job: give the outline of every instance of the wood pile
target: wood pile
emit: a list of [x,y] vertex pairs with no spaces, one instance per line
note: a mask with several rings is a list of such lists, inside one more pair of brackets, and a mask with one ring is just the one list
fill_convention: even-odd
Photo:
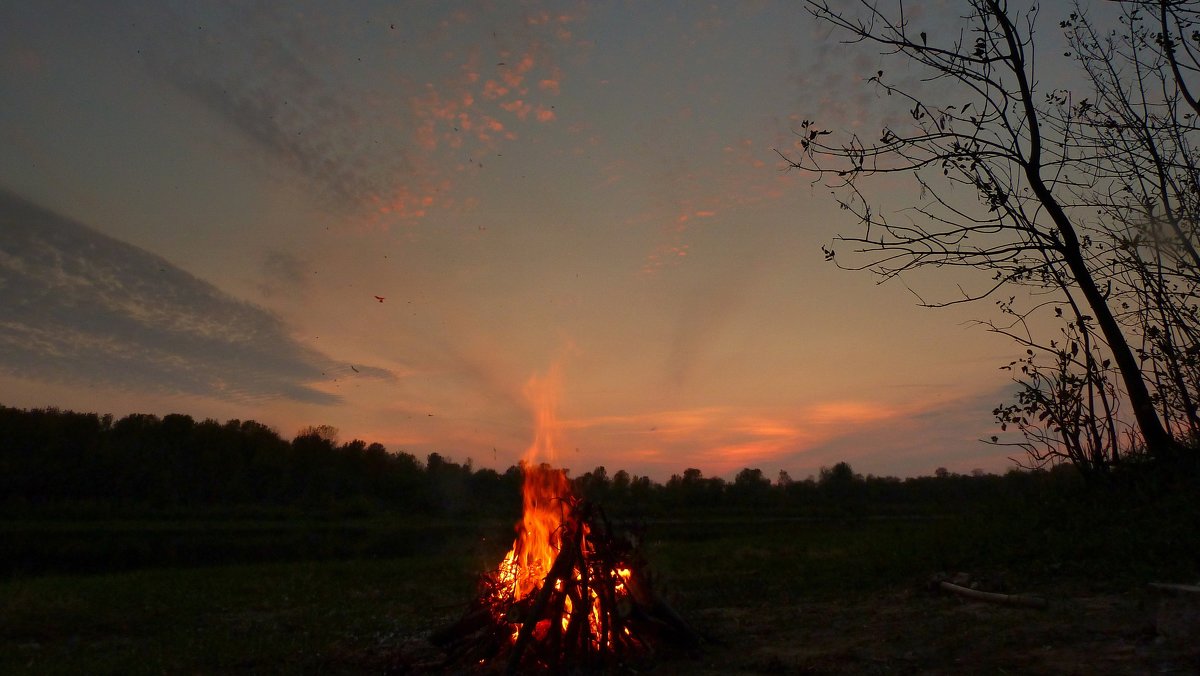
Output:
[[599,508],[588,502],[572,500],[561,528],[561,548],[537,591],[517,600],[495,571],[482,577],[480,591],[459,621],[434,633],[430,641],[446,654],[445,667],[493,672],[502,668],[508,673],[560,673],[573,669],[606,670],[643,662],[653,657],[656,648],[666,644],[694,649],[702,639],[654,590],[648,568],[633,537],[616,533]]

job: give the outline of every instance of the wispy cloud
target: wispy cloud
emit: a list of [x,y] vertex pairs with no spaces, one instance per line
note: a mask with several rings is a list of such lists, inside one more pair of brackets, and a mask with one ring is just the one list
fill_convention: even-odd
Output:
[[[712,167],[704,164],[683,169],[670,165],[662,177],[675,197],[658,209],[647,219],[658,228],[658,236],[651,252],[645,256],[641,270],[642,275],[652,275],[684,263],[692,252],[691,243],[698,231],[707,228],[729,227],[739,210],[778,200],[795,188],[794,177],[780,173],[778,159],[772,148],[781,145],[778,136],[771,142],[759,142],[744,135],[733,142],[719,146],[719,153]],[[614,170],[609,170],[608,184],[614,184],[623,178]]]
[[847,418],[845,424],[833,426],[838,432],[807,448],[783,455],[778,460],[781,466],[807,467],[810,472],[821,466],[829,466],[843,460],[851,463],[857,470],[881,475],[929,474],[942,465],[954,471],[966,472],[978,467],[994,472],[1013,465],[1008,452],[984,444],[980,441],[997,432],[990,412],[995,406],[1011,397],[1013,387],[1004,385],[960,393],[944,392],[938,398],[912,402],[890,408],[892,414],[883,417]]
[[719,266],[725,274],[714,274],[700,279],[674,310],[674,319],[667,357],[663,363],[666,383],[669,388],[678,391],[694,385],[693,378],[706,361],[706,357],[723,330],[728,328],[749,297],[762,274],[761,270],[751,268],[740,274],[734,269],[735,264],[726,263]]
[[388,194],[397,176],[411,173],[413,167],[406,153],[380,141],[388,130],[367,112],[362,95],[309,63],[302,46],[289,41],[275,24],[290,25],[288,15],[261,9],[257,11],[238,11],[208,19],[207,26],[169,13],[157,26],[156,38],[142,51],[148,68],[230,124],[270,158],[306,180],[310,192],[338,208],[357,207]]
[[[306,183],[306,191],[337,211],[353,214],[363,222],[384,225],[422,218],[436,208],[452,208],[457,203],[452,192],[456,173],[481,168],[481,160],[519,137],[519,124],[551,124],[559,117],[550,100],[560,92],[564,73],[555,63],[553,45],[570,39],[571,16],[544,14],[495,16],[483,11],[454,10],[432,30],[392,24],[360,37],[370,69],[358,68],[364,57],[328,49],[320,31],[361,31],[317,10],[300,15],[264,6],[226,11],[208,7],[200,27],[190,14],[165,13],[143,55],[148,69],[232,126],[273,164],[283,167]],[[447,47],[446,36],[465,32],[480,36],[469,49]],[[418,80],[404,66],[415,58],[423,62]]]
[[[340,398],[313,387],[337,361],[294,340],[280,319],[262,308],[233,297],[154,254],[55,214],[0,188],[0,368],[19,376],[49,381],[95,383],[167,393],[184,393],[229,400],[286,399],[305,403],[336,404]],[[391,372],[363,365],[357,367],[356,375],[377,379],[393,379]]]
[[310,295],[312,288],[313,262],[284,250],[272,249],[263,252],[261,262],[261,279],[258,283],[258,290],[264,298],[290,297],[303,299]]

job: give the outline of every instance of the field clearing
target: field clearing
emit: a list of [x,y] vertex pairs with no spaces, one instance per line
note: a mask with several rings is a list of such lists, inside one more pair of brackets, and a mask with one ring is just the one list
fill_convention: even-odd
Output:
[[[662,653],[654,663],[638,666],[655,673],[997,673],[1196,673],[1200,668],[1200,647],[1155,635],[1153,598],[1134,574],[1091,582],[1077,573],[987,565],[996,555],[962,539],[961,524],[952,519],[778,520],[723,519],[655,523],[647,527],[645,548],[667,598],[712,642],[696,654]],[[439,653],[425,642],[429,632],[454,620],[473,594],[476,575],[498,561],[511,528],[502,524],[446,522],[425,526],[374,521],[316,527],[325,549],[283,551],[286,560],[239,562],[229,552],[259,552],[248,544],[277,545],[280,525],[242,523],[222,534],[218,524],[148,526],[145,531],[206,533],[199,541],[235,543],[207,565],[132,567],[128,561],[109,572],[17,574],[0,583],[0,673],[310,673],[359,674],[435,672]],[[925,590],[930,574],[959,569],[1006,582],[1013,591],[1040,593],[1051,601],[1046,611],[971,603]],[[375,556],[360,556],[353,546],[361,538],[407,543]],[[103,551],[112,529],[96,528],[96,539],[76,542],[81,551]],[[313,528],[292,524],[287,542],[302,543]],[[129,522],[117,530],[137,534],[138,526]],[[78,540],[83,526],[65,527]],[[338,546],[349,547],[349,557],[337,557]]]

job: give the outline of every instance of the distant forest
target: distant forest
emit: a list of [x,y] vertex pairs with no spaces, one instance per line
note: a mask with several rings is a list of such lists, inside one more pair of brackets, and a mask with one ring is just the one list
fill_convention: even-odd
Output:
[[[264,424],[248,420],[196,420],[183,414],[112,416],[47,408],[29,410],[0,406],[0,514],[37,514],[108,515],[186,512],[304,511],[361,514],[395,511],[441,516],[477,514],[516,515],[520,509],[521,467],[512,466],[502,473],[431,452],[424,460],[359,439],[338,444],[334,427],[306,427],[289,441]],[[757,468],[743,468],[731,482],[690,467],[662,483],[621,470],[610,473],[603,465],[572,477],[577,493],[601,504],[609,513],[620,516],[755,512],[766,514],[827,516],[861,513],[904,515],[946,513],[968,501],[976,504],[1049,495],[1078,480],[1070,466],[1047,472],[958,475],[939,469],[935,476],[908,478],[861,476],[844,462],[821,470],[819,476],[795,481],[783,471],[770,475]]]

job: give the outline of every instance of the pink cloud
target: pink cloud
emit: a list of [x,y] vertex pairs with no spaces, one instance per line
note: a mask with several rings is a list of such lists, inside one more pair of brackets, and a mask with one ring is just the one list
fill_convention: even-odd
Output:
[[516,115],[519,119],[524,120],[533,109],[532,106],[519,99],[508,101],[500,104],[501,108]]
[[[408,188],[387,197],[379,197],[366,207],[371,213],[396,218],[419,218],[434,208],[444,209],[454,202],[447,193],[452,189],[444,172],[464,171],[468,166],[463,157],[480,157],[499,148],[500,144],[517,140],[521,123],[550,123],[558,120],[558,114],[545,100],[561,91],[564,73],[554,63],[551,37],[558,27],[577,19],[569,15],[536,10],[520,27],[510,27],[501,42],[518,41],[515,46],[501,49],[477,46],[464,55],[438,51],[448,69],[443,77],[418,84],[403,81],[403,87],[412,87],[408,102],[409,119],[396,123],[407,134],[411,151],[406,163],[413,173],[407,178]],[[452,23],[464,23],[477,20],[474,12],[457,11],[445,21],[447,31]],[[444,185],[431,203],[416,197],[426,192],[421,186]]]
[[534,59],[532,55],[527,53],[521,57],[521,59],[515,63],[510,63],[501,69],[501,78],[508,87],[515,89],[519,88],[522,84],[526,75],[534,66]]
[[486,99],[490,100],[494,100],[507,95],[509,91],[509,89],[493,80],[488,79],[485,84],[481,95]]

